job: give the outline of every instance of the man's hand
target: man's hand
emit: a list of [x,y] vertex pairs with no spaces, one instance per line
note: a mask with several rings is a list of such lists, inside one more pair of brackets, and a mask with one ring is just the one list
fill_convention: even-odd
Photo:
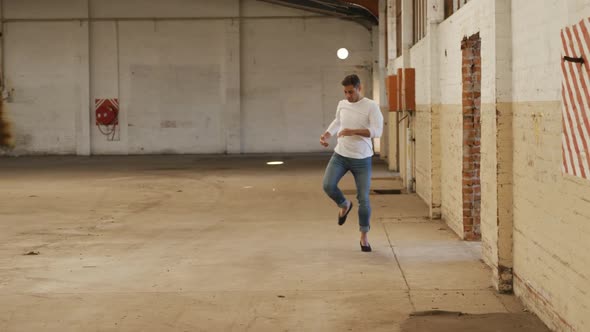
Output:
[[325,147],[328,147],[329,145],[330,144],[326,141],[331,137],[331,134],[328,132],[326,132],[320,136],[320,144]]
[[352,136],[357,135],[356,130],[352,129],[344,128],[346,129],[342,129],[338,134],[338,137],[348,136]]

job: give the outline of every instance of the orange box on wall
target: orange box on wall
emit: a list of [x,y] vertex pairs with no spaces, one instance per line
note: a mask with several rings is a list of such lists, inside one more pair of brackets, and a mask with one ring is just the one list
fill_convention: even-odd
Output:
[[398,87],[398,79],[397,75],[390,75],[389,77],[388,75],[387,86],[387,90],[389,106],[389,110],[390,112],[394,112],[399,110]]
[[397,112],[411,110],[415,111],[416,107],[415,92],[415,68],[410,68],[402,69],[400,68],[397,75],[388,76],[387,82],[387,89],[389,105],[389,110],[392,112]]
[[405,68],[404,71],[404,83],[405,101],[405,110],[409,110],[416,111],[416,105],[415,82],[415,68]]
[[397,106],[396,111],[400,112],[403,111],[404,106],[403,95],[403,69],[399,67],[398,71],[397,76],[398,83],[397,84],[398,89],[397,90],[397,98],[398,102]]

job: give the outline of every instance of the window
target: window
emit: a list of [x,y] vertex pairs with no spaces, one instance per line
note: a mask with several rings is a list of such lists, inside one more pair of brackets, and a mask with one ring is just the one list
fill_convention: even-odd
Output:
[[396,17],[395,24],[396,22],[396,55],[397,57],[401,56],[402,52],[402,1],[400,0],[396,0],[396,5],[395,9]]
[[415,44],[423,38],[424,38],[426,34],[427,20],[427,0],[413,0],[413,43]]
[[444,11],[445,19],[452,15],[455,12],[465,5],[469,0],[445,0],[444,3]]
[[444,3],[444,15],[445,19],[452,15],[453,11],[453,0],[445,0]]

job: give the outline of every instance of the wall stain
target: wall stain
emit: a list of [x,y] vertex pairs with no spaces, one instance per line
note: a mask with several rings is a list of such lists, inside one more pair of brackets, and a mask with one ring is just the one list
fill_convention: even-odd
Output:
[[13,136],[11,132],[11,127],[10,123],[6,120],[4,100],[0,99],[0,148],[13,148],[14,146],[13,140]]

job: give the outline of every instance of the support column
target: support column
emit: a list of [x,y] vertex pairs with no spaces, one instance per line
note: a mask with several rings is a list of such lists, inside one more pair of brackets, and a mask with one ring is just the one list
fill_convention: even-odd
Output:
[[433,219],[440,219],[442,215],[441,206],[442,206],[441,189],[441,160],[440,125],[440,112],[441,108],[440,87],[439,45],[438,26],[444,19],[444,4],[443,0],[428,0],[427,7],[427,33],[429,45],[429,52],[428,65],[430,69],[429,75],[431,118],[430,128],[431,132],[430,138],[431,154],[431,186],[430,217]]
[[[386,66],[386,72],[387,76],[396,74],[396,70],[394,63],[397,54],[396,41],[396,0],[387,0],[387,29]],[[388,120],[388,132],[389,136],[388,141],[388,167],[390,171],[400,171],[399,164],[399,144],[398,121],[398,112],[388,112],[387,116]]]
[[493,78],[487,83],[493,85],[494,96],[482,104],[481,185],[481,219],[482,253],[484,261],[491,267],[493,275],[492,279],[495,287],[500,293],[511,293],[513,288],[513,170],[513,140],[512,125],[513,121],[512,98],[512,52],[511,5],[509,0],[498,0],[493,3],[494,20],[492,34],[481,37],[495,52],[490,54],[488,58],[483,57],[482,70],[491,74],[485,76]]
[[[402,116],[406,118],[399,124],[400,156],[400,172],[404,187],[410,192],[414,191],[413,169],[415,168],[413,161],[414,142],[413,141],[414,134],[413,133],[415,118],[415,113],[411,114],[404,112]],[[413,0],[402,0],[402,58],[403,68],[410,68],[411,64],[410,49],[413,43]]]
[[[386,74],[387,52],[386,48],[387,42],[387,24],[388,20],[387,13],[387,0],[379,0],[379,16],[378,39],[377,44],[372,45],[378,49],[376,65],[378,78],[378,90],[376,90],[378,94],[378,98],[381,110],[383,114],[384,121],[383,128],[383,134],[380,140],[380,157],[384,160],[389,160],[389,116],[388,103],[386,87]],[[374,89],[376,89],[377,85],[374,85]]]
[[81,26],[87,30],[87,35],[88,37],[83,45],[80,45],[80,49],[78,71],[78,80],[80,88],[79,103],[79,110],[76,115],[76,154],[80,156],[89,156],[91,149],[90,138],[91,106],[94,104],[90,102],[90,62],[90,45],[91,41],[90,18],[90,11],[89,0],[87,3],[87,16],[88,20],[81,22]]
[[497,0],[495,14],[496,38],[496,83],[497,115],[496,122],[497,134],[496,138],[497,174],[497,194],[498,256],[497,275],[494,280],[498,291],[505,293],[511,293],[513,289],[513,165],[513,132],[512,127],[513,119],[512,100],[512,63],[511,4],[511,0]]
[[[242,126],[241,115],[241,53],[240,49],[241,45],[241,21],[238,19],[233,19],[227,24],[226,39],[226,50],[225,87],[226,87],[224,125],[226,144],[226,153],[231,154],[240,154],[242,151],[242,135],[241,130]],[[239,1],[239,11],[241,16],[241,1]]]

